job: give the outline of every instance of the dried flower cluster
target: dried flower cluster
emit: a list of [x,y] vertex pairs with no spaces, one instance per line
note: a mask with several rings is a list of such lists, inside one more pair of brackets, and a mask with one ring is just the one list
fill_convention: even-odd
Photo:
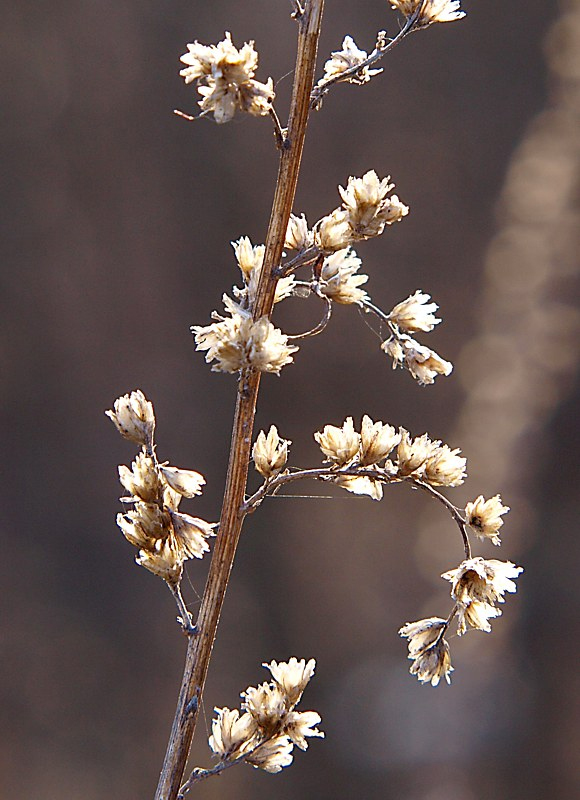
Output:
[[201,494],[205,480],[200,473],[157,463],[153,439],[155,420],[153,407],[141,391],[137,390],[116,400],[113,409],[106,412],[122,435],[142,446],[130,468],[123,465],[119,466],[119,480],[129,495],[121,498],[121,502],[132,505],[133,509],[117,515],[117,523],[126,539],[139,550],[137,563],[162,578],[172,586],[178,585],[182,575],[184,561],[191,558],[201,558],[210,549],[207,540],[213,533],[214,525],[203,520],[178,511],[181,500]]
[[323,87],[331,80],[335,80],[343,76],[346,72],[358,67],[346,80],[351,83],[362,84],[369,82],[372,77],[381,73],[383,69],[369,69],[365,63],[368,58],[367,52],[358,48],[352,37],[347,35],[343,40],[341,50],[332,52],[331,57],[324,65],[324,74],[318,83],[317,87]]
[[392,7],[403,14],[408,18],[412,17],[420,8],[419,15],[415,24],[416,28],[426,27],[431,24],[437,22],[441,23],[454,21],[460,19],[466,15],[460,8],[460,0],[389,0]]
[[295,711],[296,706],[315,671],[315,660],[290,658],[288,662],[273,662],[262,665],[269,669],[273,679],[256,687],[248,687],[242,694],[241,712],[227,707],[215,709],[217,716],[212,722],[212,734],[209,739],[209,746],[223,765],[240,760],[271,773],[276,773],[293,762],[293,746],[306,751],[309,737],[324,737],[324,733],[316,728],[322,718],[314,711]]
[[230,33],[226,32],[224,40],[215,45],[204,45],[196,41],[192,44],[187,44],[188,52],[181,57],[181,61],[187,65],[180,73],[188,85],[196,80],[199,94],[204,98],[198,103],[204,114],[213,112],[216,123],[224,123],[230,121],[237,110],[260,116],[270,113],[275,94],[271,77],[265,84],[255,80],[254,76],[258,63],[258,55],[252,42],[245,43],[239,51],[233,44]]

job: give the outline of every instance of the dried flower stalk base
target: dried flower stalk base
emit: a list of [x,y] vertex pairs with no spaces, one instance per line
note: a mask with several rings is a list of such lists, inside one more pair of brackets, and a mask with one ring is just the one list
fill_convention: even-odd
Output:
[[[251,441],[261,373],[278,373],[297,358],[298,341],[322,333],[330,322],[335,303],[354,306],[374,320],[381,350],[392,360],[392,366],[406,369],[420,386],[451,373],[453,365],[414,337],[431,332],[440,321],[430,295],[419,289],[386,312],[371,299],[356,246],[383,233],[409,215],[409,207],[393,193],[394,183],[371,170],[339,187],[341,203],[310,226],[304,215],[292,214],[308,115],[319,108],[336,83],[365,84],[383,70],[370,68],[412,31],[463,18],[459,0],[389,0],[392,7],[404,15],[404,23],[393,40],[380,30],[370,56],[348,36],[325,64],[323,77],[314,85],[315,64],[324,0],[291,4],[300,35],[288,127],[282,129],[276,109],[273,80],[257,81],[258,56],[252,41],[237,49],[229,32],[218,45],[189,44],[181,73],[186,83],[198,86],[200,111],[222,125],[239,113],[272,119],[280,164],[266,244],[255,245],[245,236],[232,243],[242,284],[223,297],[224,313],[213,312],[211,324],[192,326],[196,344],[216,372],[237,374],[239,383],[227,477],[219,526],[181,511],[180,501],[198,496],[206,480],[200,473],[158,462],[154,440],[155,420],[152,404],[139,389],[118,399],[108,414],[122,436],[141,447],[130,468],[121,465],[118,475],[127,495],[120,499],[131,507],[116,518],[123,535],[139,551],[136,562],[164,580],[175,598],[187,644],[186,662],[175,716],[155,800],[180,799],[197,783],[242,762],[274,774],[292,763],[295,746],[306,751],[309,737],[322,737],[318,712],[295,710],[315,669],[315,659],[265,663],[273,680],[242,692],[242,709],[216,708],[209,745],[219,762],[210,769],[195,768],[185,783],[183,778],[220,614],[244,518],[287,483],[308,479],[330,482],[347,491],[379,501],[390,483],[404,483],[427,493],[446,509],[459,531],[464,560],[441,576],[451,584],[451,606],[447,617],[432,617],[403,625],[398,633],[407,639],[412,673],[423,683],[449,682],[453,669],[446,633],[455,619],[459,636],[471,629],[489,632],[507,592],[514,592],[521,566],[471,555],[470,533],[499,545],[502,516],[509,511],[498,495],[487,500],[481,495],[460,510],[439,489],[460,486],[466,478],[466,459],[455,449],[425,434],[413,437],[406,429],[363,416],[359,428],[349,416],[340,427],[329,424],[313,435],[323,455],[323,465],[301,470],[288,465],[290,442],[280,436],[274,425]],[[282,332],[270,321],[274,305],[292,296],[323,301],[323,316],[314,328],[301,334]],[[180,592],[184,562],[205,555],[217,527],[217,535],[198,619],[194,624]],[[250,460],[264,482],[250,497],[246,495]]]

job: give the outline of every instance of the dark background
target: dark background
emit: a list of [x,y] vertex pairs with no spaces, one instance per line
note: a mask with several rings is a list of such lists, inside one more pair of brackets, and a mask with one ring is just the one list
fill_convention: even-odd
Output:
[[[310,124],[296,206],[312,222],[338,205],[337,185],[372,168],[392,176],[412,214],[380,238],[359,247],[373,300],[387,309],[419,287],[433,294],[445,322],[422,340],[457,365],[453,375],[422,389],[404,372],[392,372],[376,340],[353,308],[339,308],[324,336],[305,342],[293,365],[263,380],[257,425],[275,424],[293,443],[292,464],[308,466],[320,463],[312,432],[362,413],[463,447],[471,471],[469,483],[449,494],[458,503],[499,492],[510,507],[501,550],[477,544],[476,553],[517,561],[527,569],[491,635],[452,637],[453,686],[422,687],[409,673],[399,625],[426,616],[448,614],[448,586],[437,576],[461,561],[461,543],[441,508],[401,487],[391,487],[381,505],[342,494],[331,500],[272,499],[246,524],[218,636],[192,763],[212,764],[205,740],[214,705],[237,706],[239,691],[266,678],[262,661],[317,657],[317,674],[302,702],[321,713],[326,734],[281,775],[270,776],[242,766],[197,788],[202,798],[367,798],[371,800],[569,799],[578,786],[578,622],[577,296],[580,151],[580,2],[465,0],[467,19],[415,34],[384,60],[385,73],[366,87],[338,86]],[[238,273],[229,242],[244,235],[263,242],[278,160],[268,120],[237,117],[229,126],[174,117],[173,107],[194,113],[196,94],[177,74],[187,41],[218,42],[229,29],[237,46],[253,38],[261,56],[257,78],[278,80],[278,111],[286,116],[296,35],[287,0],[207,3],[178,0],[19,0],[2,6],[2,241],[1,280],[2,552],[0,797],[27,800],[135,800],[153,795],[174,710],[184,653],[172,599],[160,580],[131,564],[134,553],[115,526],[119,489],[115,468],[135,455],[102,414],[118,396],[139,386],[156,404],[159,458],[203,472],[208,482],[204,496],[184,510],[212,520],[218,518],[236,388],[232,376],[213,375],[191,342],[190,324],[205,324]],[[327,0],[319,66],[347,32],[370,51],[379,27],[395,33],[398,21],[383,0]],[[291,300],[277,319],[292,333],[317,322],[318,306]],[[183,590],[193,611],[203,590],[207,563],[190,563]],[[303,484],[299,494],[328,492]]]

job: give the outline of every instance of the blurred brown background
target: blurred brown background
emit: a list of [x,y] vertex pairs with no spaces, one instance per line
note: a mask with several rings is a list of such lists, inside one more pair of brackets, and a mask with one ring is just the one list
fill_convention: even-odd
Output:
[[[449,587],[437,576],[461,560],[461,544],[441,508],[399,486],[391,488],[381,504],[344,495],[332,500],[272,499],[247,523],[219,633],[205,699],[207,725],[214,705],[237,706],[239,690],[264,679],[263,660],[315,656],[319,667],[303,703],[320,711],[327,736],[277,777],[241,766],[197,789],[200,798],[366,798],[370,800],[570,799],[578,787],[578,602],[577,315],[580,160],[580,3],[576,0],[464,0],[468,18],[414,35],[384,61],[385,73],[366,87],[339,86],[311,122],[296,207],[314,221],[338,204],[336,185],[371,168],[393,177],[412,214],[379,239],[359,247],[373,300],[387,309],[419,287],[433,294],[445,322],[422,340],[457,365],[452,377],[420,389],[406,373],[393,371],[355,310],[339,307],[326,334],[305,343],[293,366],[263,381],[257,423],[293,440],[292,463],[308,466],[320,460],[311,432],[363,413],[461,446],[469,459],[470,481],[452,494],[457,503],[499,491],[510,506],[502,550],[478,545],[476,552],[521,563],[527,568],[490,637],[476,632],[452,641],[453,686],[423,687],[410,675],[398,626],[423,615],[447,615]],[[188,326],[205,323],[238,274],[229,241],[244,235],[263,242],[277,164],[269,121],[237,118],[227,126],[179,120],[171,109],[195,110],[195,93],[179,79],[179,59],[188,41],[216,42],[230,29],[237,44],[254,37],[261,58],[258,78],[278,80],[279,112],[287,110],[296,35],[286,0],[196,2],[179,0],[21,0],[2,4],[2,307],[2,553],[0,797],[27,800],[131,800],[152,797],[174,710],[184,651],[172,599],[160,581],[132,565],[133,552],[114,524],[119,492],[115,468],[135,455],[102,414],[117,396],[140,386],[156,405],[160,458],[204,472],[208,490],[188,511],[217,520],[236,388],[232,377],[212,375],[193,345]],[[398,23],[383,0],[328,0],[320,61],[348,34],[369,50],[379,27],[394,33]],[[279,316],[292,332],[314,324],[319,308],[292,300]],[[196,609],[207,564],[190,564],[184,593]],[[192,763],[211,764],[202,721]],[[327,492],[304,484],[300,494]]]

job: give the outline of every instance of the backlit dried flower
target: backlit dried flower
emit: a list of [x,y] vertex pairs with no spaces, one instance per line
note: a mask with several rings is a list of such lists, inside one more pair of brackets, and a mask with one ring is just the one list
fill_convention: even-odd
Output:
[[359,303],[368,297],[367,293],[359,287],[368,281],[368,276],[364,274],[356,274],[362,263],[360,259],[352,248],[348,247],[336,251],[324,259],[320,276],[320,290],[324,295],[341,304]]
[[397,337],[392,337],[381,344],[381,348],[393,358],[393,367],[405,366],[420,385],[429,385],[434,383],[437,374],[448,376],[454,367],[451,363],[443,359],[431,349],[420,344],[409,336],[402,335]]
[[125,500],[129,501],[134,497],[148,503],[153,503],[157,502],[162,494],[163,485],[156,468],[155,463],[153,458],[142,452],[137,455],[131,469],[123,465],[118,467],[120,482],[132,497]]
[[175,585],[181,580],[183,568],[183,556],[177,543],[174,538],[169,538],[157,541],[153,550],[141,550],[136,560],[139,565],[144,567],[170,584]]
[[243,235],[238,241],[231,242],[238,264],[243,275],[248,279],[254,270],[259,270],[262,266],[265,249],[264,244],[253,246],[249,237]]
[[208,326],[192,326],[198,350],[207,350],[205,359],[208,363],[214,359],[216,363],[212,367],[213,371],[234,373],[244,368],[251,367],[259,371],[279,373],[282,367],[293,361],[292,354],[298,350],[297,346],[288,345],[288,338],[264,316],[255,323],[249,315],[231,309],[231,317],[222,319]]
[[272,425],[267,435],[261,430],[252,449],[252,455],[256,469],[263,477],[268,478],[273,477],[281,471],[287,462],[288,452],[288,447],[291,442],[280,438],[276,427]]
[[195,471],[180,469],[170,466],[160,466],[159,468],[164,478],[172,489],[184,497],[190,498],[202,494],[202,488],[206,482],[204,476]]
[[[317,86],[323,86],[330,79],[334,79],[353,67],[361,65],[367,58],[367,53],[363,50],[359,49],[353,39],[347,35],[342,42],[342,50],[331,52],[331,58],[327,60],[324,66],[324,75],[318,82]],[[383,69],[371,69],[367,66],[364,66],[346,79],[349,83],[362,84],[367,83],[373,76],[381,73]]]
[[476,557],[464,561],[455,569],[442,574],[443,579],[452,582],[451,595],[459,604],[459,634],[464,633],[468,625],[489,632],[491,628],[489,619],[500,615],[502,610],[495,608],[495,603],[505,603],[504,592],[515,592],[517,588],[512,578],[516,578],[524,569],[516,566],[511,562],[504,562],[494,559],[486,560],[480,557]]
[[410,332],[423,331],[428,332],[432,330],[441,320],[435,317],[434,313],[438,308],[437,303],[429,303],[430,295],[418,290],[412,295],[411,295],[393,308],[389,315],[389,319],[401,329]]
[[304,751],[308,748],[307,738],[312,736],[324,738],[325,734],[321,731],[314,727],[321,722],[321,717],[317,712],[311,711],[301,712],[291,711],[286,716],[284,720],[284,731],[290,738],[295,745]]
[[440,441],[432,441],[427,434],[411,439],[409,433],[404,428],[400,428],[401,438],[397,450],[397,462],[398,474],[403,477],[414,475],[421,477],[424,471],[427,460],[439,449]]
[[[440,23],[453,21],[461,18],[465,16],[465,12],[460,9],[460,0],[426,0],[416,23],[417,28],[425,27],[436,22]],[[392,7],[404,14],[407,18],[414,14],[424,0],[389,0]]]
[[448,643],[442,637],[442,632],[446,625],[446,621],[439,618],[428,618],[412,623],[407,623],[399,630],[399,634],[408,639],[409,658],[414,661],[410,669],[411,674],[415,674],[421,683],[431,682],[432,686],[437,686],[443,676],[449,685],[450,681],[450,674],[453,670],[451,663]]
[[363,466],[375,464],[386,458],[393,448],[400,443],[401,436],[400,432],[396,432],[394,427],[379,421],[375,422],[365,414],[362,419],[361,434],[361,455],[360,462]]
[[241,715],[238,710],[225,707],[214,709],[218,716],[212,720],[212,734],[209,738],[209,746],[222,760],[235,759],[250,749],[255,742],[254,736],[257,730],[257,725],[253,717],[248,712]]
[[359,433],[355,431],[352,417],[348,417],[341,428],[327,424],[322,431],[314,434],[315,439],[319,445],[323,453],[327,456],[328,460],[332,461],[341,466],[348,464],[359,452],[361,438]]
[[298,703],[303,693],[305,688],[314,674],[316,665],[315,659],[306,660],[293,657],[287,662],[278,662],[274,661],[263,664],[270,672],[274,681],[283,691],[287,698],[288,705],[292,707]]
[[353,238],[348,213],[341,209],[335,209],[331,214],[324,217],[316,224],[315,231],[315,240],[319,247],[325,252],[329,253],[346,248],[351,242]]
[[191,516],[187,514],[170,511],[170,515],[176,540],[184,559],[196,558],[201,559],[205,553],[209,551],[209,546],[206,540],[214,535],[214,531],[215,525],[207,522],[202,519]]
[[277,773],[292,763],[293,759],[292,751],[294,746],[288,735],[281,735],[267,741],[254,750],[246,759],[249,764],[270,773]]
[[263,683],[256,687],[249,687],[241,695],[243,699],[242,708],[251,714],[260,728],[268,735],[274,734],[279,727],[281,719],[287,714],[287,698],[285,692],[276,684]]
[[285,239],[285,247],[294,250],[302,250],[312,245],[314,240],[313,233],[308,228],[308,224],[304,214],[297,216],[291,213]]
[[105,412],[107,416],[111,419],[122,436],[143,446],[150,450],[152,445],[155,422],[153,407],[152,403],[148,401],[141,390],[136,390],[117,399],[114,404],[114,408]]
[[425,463],[424,476],[424,480],[432,485],[453,487],[461,485],[464,481],[466,476],[466,459],[458,454],[462,451],[458,449],[451,450],[446,444],[439,446]]
[[349,177],[346,189],[339,186],[339,192],[343,200],[343,206],[347,213],[353,239],[364,239],[380,235],[383,231],[385,226],[401,220],[409,211],[408,207],[401,203],[396,195],[388,198],[388,193],[394,188],[394,184],[389,183],[390,177],[379,179],[375,171],[370,169],[362,178]]
[[362,475],[339,475],[332,481],[342,488],[356,495],[365,495],[376,501],[380,501],[383,496],[383,489],[381,481]]
[[255,115],[264,115],[269,113],[275,96],[271,77],[265,85],[253,79],[258,63],[258,55],[254,48],[254,42],[248,42],[239,50],[233,45],[230,32],[226,32],[225,39],[215,45],[206,46],[196,42],[187,45],[189,51],[180,58],[188,66],[180,72],[186,83],[198,82],[198,91],[203,99],[199,103],[203,113],[213,112],[216,123],[224,123],[230,121],[237,109]]
[[481,539],[490,539],[494,545],[500,545],[500,540],[499,531],[504,522],[500,517],[510,511],[509,507],[502,505],[501,496],[497,495],[488,500],[484,500],[484,498],[481,494],[474,502],[467,503],[465,510],[466,519],[468,524]]

